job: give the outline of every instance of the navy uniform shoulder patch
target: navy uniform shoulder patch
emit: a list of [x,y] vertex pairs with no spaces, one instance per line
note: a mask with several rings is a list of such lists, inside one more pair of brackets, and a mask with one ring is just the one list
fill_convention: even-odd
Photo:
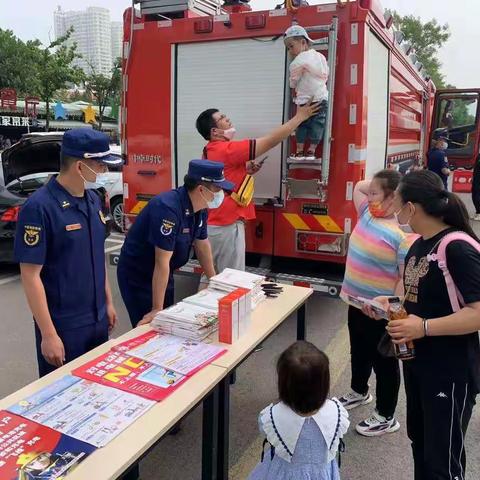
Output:
[[24,234],[23,238],[25,245],[31,247],[35,246],[40,242],[41,238],[42,227],[35,225],[24,225]]
[[160,229],[162,235],[167,236],[171,234],[175,225],[175,223],[169,220],[163,220]]

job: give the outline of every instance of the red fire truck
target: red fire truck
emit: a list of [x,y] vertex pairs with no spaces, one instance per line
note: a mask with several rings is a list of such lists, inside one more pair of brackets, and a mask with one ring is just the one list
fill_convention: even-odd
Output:
[[[126,219],[131,222],[152,196],[181,184],[189,161],[200,157],[205,142],[195,129],[196,116],[207,108],[217,108],[229,115],[237,130],[237,138],[260,137],[289,118],[292,110],[291,92],[288,87],[288,59],[282,37],[283,32],[294,23],[304,26],[328,60],[330,71],[328,83],[329,103],[325,139],[317,152],[320,162],[291,164],[288,159],[294,138],[271,150],[256,179],[255,198],[257,218],[247,225],[247,249],[252,265],[280,281],[310,285],[317,290],[333,295],[337,295],[342,275],[330,278],[326,272],[344,264],[350,233],[356,221],[352,193],[356,182],[387,166],[405,171],[424,159],[433,130],[448,129],[456,156],[449,152],[449,157],[460,166],[469,166],[478,152],[478,90],[445,91],[437,93],[438,102],[435,108],[435,87],[409,45],[376,0],[363,0],[297,7],[290,1],[285,8],[255,12],[239,0],[220,5],[214,0],[140,0],[140,8],[127,9],[124,16],[122,127],[122,148],[127,160],[124,170]],[[469,124],[455,125],[451,118],[461,111]],[[191,264],[186,270],[197,271]]]

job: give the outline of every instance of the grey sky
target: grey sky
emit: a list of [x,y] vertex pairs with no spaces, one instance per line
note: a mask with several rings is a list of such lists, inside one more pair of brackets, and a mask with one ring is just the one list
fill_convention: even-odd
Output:
[[[402,14],[415,14],[425,20],[435,17],[442,23],[449,23],[452,35],[450,39],[440,53],[440,59],[443,64],[443,71],[448,82],[463,88],[480,86],[480,63],[476,59],[476,54],[480,41],[480,35],[478,31],[478,20],[480,16],[480,2],[476,0],[456,0],[455,2],[444,0],[380,0],[384,7],[398,10]],[[86,0],[82,2],[75,0],[20,0],[15,3],[16,8],[2,6],[0,17],[0,28],[10,28],[23,40],[38,38],[44,42],[48,41],[50,35],[53,39],[53,12],[58,4],[65,10],[83,9],[87,6],[102,6],[110,9],[112,20],[122,20],[123,11],[131,2],[124,0]],[[250,0],[254,9],[267,9],[272,8],[282,0]],[[312,0],[310,4],[331,3],[335,1]]]

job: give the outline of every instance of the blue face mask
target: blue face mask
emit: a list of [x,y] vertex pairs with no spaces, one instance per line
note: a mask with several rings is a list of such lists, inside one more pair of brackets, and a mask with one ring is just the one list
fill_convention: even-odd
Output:
[[104,187],[107,183],[107,178],[106,173],[98,173],[96,172],[91,168],[83,162],[81,162],[82,164],[94,174],[95,174],[95,181],[92,182],[87,180],[80,174],[83,180],[84,180],[86,190],[87,189],[96,189]]

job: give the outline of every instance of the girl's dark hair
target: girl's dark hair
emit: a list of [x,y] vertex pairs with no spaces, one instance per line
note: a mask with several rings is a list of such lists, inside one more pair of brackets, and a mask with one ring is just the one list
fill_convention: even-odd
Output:
[[393,194],[397,188],[399,184],[401,177],[400,173],[398,171],[390,169],[385,169],[378,172],[374,175],[373,179],[379,180],[380,184],[386,198],[387,197]]
[[297,341],[282,353],[277,363],[278,385],[279,399],[297,413],[306,414],[319,409],[326,402],[330,387],[329,359],[326,355],[311,343],[304,341]]
[[444,223],[466,233],[478,241],[479,240],[470,225],[467,209],[462,201],[457,195],[446,190],[440,177],[434,172],[427,170],[421,170],[412,172],[404,176],[401,181],[398,190],[403,203],[409,202],[419,204],[427,215],[443,220]]

